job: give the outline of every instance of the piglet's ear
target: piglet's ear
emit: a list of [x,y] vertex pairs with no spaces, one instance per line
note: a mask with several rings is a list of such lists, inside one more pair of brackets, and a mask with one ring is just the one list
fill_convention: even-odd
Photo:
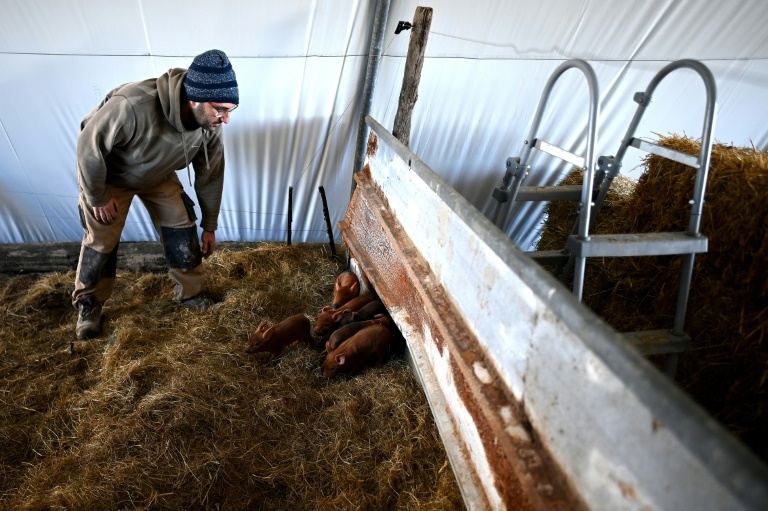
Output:
[[356,296],[359,295],[359,282],[354,282],[350,287],[350,291],[356,295]]
[[340,354],[335,357],[335,358],[338,365],[344,365],[345,361],[345,355],[341,354]]
[[325,306],[324,308],[323,306],[322,312],[327,312],[335,309],[331,306]]
[[264,332],[263,337],[263,338],[265,341],[270,339],[274,331],[274,327],[271,327]]
[[265,320],[261,322],[257,329],[258,330],[263,330],[267,328],[266,324],[266,320]]
[[348,311],[346,309],[334,313],[332,316],[333,321],[336,322],[340,321],[344,313]]

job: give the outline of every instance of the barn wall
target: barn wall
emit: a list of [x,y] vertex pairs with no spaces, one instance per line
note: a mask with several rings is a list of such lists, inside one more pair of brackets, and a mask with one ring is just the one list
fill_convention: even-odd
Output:
[[[93,0],[8,0],[0,24],[0,243],[79,241],[81,234],[76,208],[75,145],[79,122],[112,88],[125,82],[155,76],[173,66],[188,66],[195,54],[218,47],[231,56],[241,87],[241,105],[225,129],[227,172],[218,239],[236,241],[283,240],[286,234],[288,186],[294,186],[294,241],[325,242],[326,231],[317,186],[325,186],[336,241],[341,241],[335,224],[343,218],[349,201],[362,89],[376,2],[288,0],[277,3],[230,0],[224,2],[117,0],[106,3]],[[583,58],[594,67],[600,84],[601,109],[598,154],[615,152],[635,108],[632,97],[669,60],[699,58],[711,68],[719,85],[716,141],[768,149],[768,96],[763,92],[768,72],[768,4],[760,0],[709,2],[694,0],[653,0],[631,3],[606,0],[521,2],[448,0],[432,5],[434,12],[411,137],[411,148],[471,204],[486,213],[493,204],[490,194],[503,175],[505,158],[519,153],[546,78],[564,59]],[[652,137],[654,132],[698,134],[703,113],[703,88],[695,75],[682,72],[664,83],[637,134]],[[393,34],[399,20],[412,20],[416,5],[430,5],[414,0],[392,0],[371,113],[389,128],[394,119],[410,33]],[[574,72],[559,83],[543,121],[552,142],[575,152],[583,151],[587,104],[583,78]],[[521,215],[504,230],[525,249],[535,237],[542,208],[530,204],[521,207]],[[122,241],[149,241],[157,237],[142,206],[135,204]],[[551,183],[570,169],[541,160],[529,178],[529,184]],[[627,161],[625,172],[636,175],[635,162]],[[191,193],[184,171],[179,177]]]

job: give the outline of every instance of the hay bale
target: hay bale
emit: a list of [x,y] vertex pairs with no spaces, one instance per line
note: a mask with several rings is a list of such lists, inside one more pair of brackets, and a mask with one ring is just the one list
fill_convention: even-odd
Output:
[[[681,356],[676,380],[680,387],[761,457],[768,462],[768,447],[763,440],[768,432],[768,331],[768,280],[764,277],[768,263],[768,154],[753,149],[714,144],[700,231],[709,238],[709,251],[696,257],[685,327],[693,342],[693,349]],[[668,257],[598,259],[589,264],[583,302],[620,332],[669,328],[673,321],[679,285],[681,257]],[[632,193],[614,204],[611,215],[598,215],[593,233],[622,233],[687,231],[695,169],[651,154],[644,159],[645,170]],[[700,143],[687,137],[673,135],[659,139],[659,145],[697,156]],[[562,220],[551,214],[547,222],[574,224],[572,219]],[[597,280],[600,286],[588,287]]]
[[[541,227],[541,235],[537,243],[536,250],[564,250],[567,237],[571,234],[578,219],[578,212],[576,204],[570,201],[551,201],[546,205],[544,220]],[[624,227],[616,224],[622,221],[623,206],[632,195],[636,186],[635,182],[623,175],[618,175],[614,179],[601,208],[600,214],[594,218],[590,233],[597,234],[616,232]],[[613,285],[612,281],[605,276],[604,261],[597,259],[588,259],[585,268],[585,280],[583,294],[586,303],[596,308],[607,296],[607,292]],[[573,170],[560,181],[559,185],[581,185],[583,181],[583,170],[579,168]],[[568,287],[572,287],[572,274],[565,282]]]
[[[541,225],[541,235],[537,243],[536,250],[555,250],[564,248],[566,239],[571,232],[578,218],[576,204],[570,201],[550,201],[544,209],[544,219]],[[609,232],[612,227],[612,220],[616,218],[616,211],[633,193],[636,183],[623,175],[618,175],[614,180],[601,208],[600,218],[601,222],[593,226],[590,232],[594,233]],[[564,177],[558,184],[563,186],[574,185],[581,185],[583,181],[583,169],[577,167]]]
[[461,496],[422,390],[402,357],[352,378],[323,379],[319,352],[303,347],[287,352],[277,364],[266,364],[263,357],[244,353],[245,339],[262,319],[274,324],[290,314],[305,313],[313,322],[322,307],[330,303],[335,277],[344,268],[319,246],[264,244],[252,249],[218,252],[205,262],[211,292],[223,302],[205,313],[171,305],[172,284],[166,275],[119,271],[116,292],[105,308],[108,315],[104,337],[76,343],[76,355],[68,354],[76,316],[69,299],[74,285],[74,272],[28,276],[0,276],[0,305],[4,320],[0,329],[0,363],[2,470],[0,508],[19,510],[58,509],[98,510],[107,509],[464,509]]

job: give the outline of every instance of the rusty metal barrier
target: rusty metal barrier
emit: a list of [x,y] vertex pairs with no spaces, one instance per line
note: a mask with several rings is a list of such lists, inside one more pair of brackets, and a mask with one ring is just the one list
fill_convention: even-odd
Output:
[[406,339],[412,364],[424,388],[468,509],[768,509],[768,469],[609,327],[583,305],[558,281],[519,251],[506,236],[373,118],[365,118],[371,129],[364,169],[355,175],[356,185],[346,216],[338,225],[354,265],[382,299]]

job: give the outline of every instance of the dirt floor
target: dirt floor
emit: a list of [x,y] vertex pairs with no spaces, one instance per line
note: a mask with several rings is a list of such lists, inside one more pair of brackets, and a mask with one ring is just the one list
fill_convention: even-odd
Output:
[[329,380],[321,375],[320,349],[298,346],[275,363],[267,363],[267,354],[245,354],[246,338],[263,319],[272,325],[293,314],[304,313],[313,323],[322,307],[331,303],[334,280],[346,265],[328,255],[326,246],[265,244],[239,251],[220,250],[205,262],[210,292],[222,302],[206,312],[172,305],[172,283],[166,274],[119,271],[115,293],[105,308],[107,319],[102,337],[73,343],[76,315],[70,301],[75,272],[0,276],[0,410],[1,466],[0,510],[226,509],[315,510],[465,509],[423,391],[402,356],[394,356],[383,366],[352,376]]

